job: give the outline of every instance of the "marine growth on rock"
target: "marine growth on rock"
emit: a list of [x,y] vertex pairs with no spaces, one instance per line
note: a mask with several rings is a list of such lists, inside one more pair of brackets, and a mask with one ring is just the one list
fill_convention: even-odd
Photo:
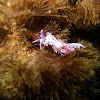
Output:
[[0,0],[0,100],[84,100],[96,100],[100,94],[100,83],[99,78],[100,72],[99,74],[100,66],[100,35],[99,33],[100,29],[100,0]]

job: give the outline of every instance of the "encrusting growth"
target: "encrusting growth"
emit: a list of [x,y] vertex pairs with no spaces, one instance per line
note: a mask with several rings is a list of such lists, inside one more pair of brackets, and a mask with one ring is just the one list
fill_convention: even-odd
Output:
[[[73,29],[77,30],[81,29],[85,29],[88,30],[88,27],[93,30],[93,26],[97,27],[100,23],[100,6],[97,6],[100,4],[99,0],[0,0],[0,100],[58,100],[78,100],[85,99],[94,100],[89,97],[87,91],[85,97],[82,94],[87,88],[83,86],[94,78],[96,78],[95,74],[95,70],[100,64],[100,58],[99,54],[97,50],[92,43],[88,42],[90,40],[78,35],[79,41],[74,37],[76,35],[72,31]],[[87,87],[91,90],[95,91],[93,87],[87,84]],[[85,90],[81,92],[77,92],[81,90]],[[69,43],[71,39],[72,43]],[[75,41],[73,42],[73,37]],[[99,89],[96,87],[97,91]],[[87,35],[84,33],[83,31],[84,35]],[[95,32],[92,34],[96,34]]]

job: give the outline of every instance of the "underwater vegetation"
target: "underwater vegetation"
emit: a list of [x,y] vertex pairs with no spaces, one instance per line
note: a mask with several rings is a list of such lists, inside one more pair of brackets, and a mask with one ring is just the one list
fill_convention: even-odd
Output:
[[[0,0],[0,99],[3,100],[96,100],[100,95],[100,36],[100,0],[15,0]],[[43,28],[43,34],[40,32]],[[50,39],[46,37],[50,35]]]

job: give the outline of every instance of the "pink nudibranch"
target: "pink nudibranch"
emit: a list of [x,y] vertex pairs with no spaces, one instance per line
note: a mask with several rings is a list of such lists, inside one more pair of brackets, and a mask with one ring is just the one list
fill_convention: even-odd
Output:
[[79,43],[65,43],[61,40],[59,39],[55,39],[57,38],[53,36],[55,35],[51,35],[53,34],[49,32],[46,33],[46,36],[44,36],[43,31],[42,29],[40,32],[40,39],[38,39],[34,41],[31,42],[34,43],[38,41],[40,42],[40,51],[42,48],[42,44],[45,46],[49,46],[50,45],[54,51],[55,52],[61,54],[68,54],[76,50],[77,47],[79,50],[80,47],[87,48],[85,46]]

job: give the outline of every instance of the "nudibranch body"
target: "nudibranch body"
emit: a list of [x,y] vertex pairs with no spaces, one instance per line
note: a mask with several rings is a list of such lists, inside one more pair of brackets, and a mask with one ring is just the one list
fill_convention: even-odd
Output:
[[43,31],[42,29],[40,32],[40,39],[38,39],[34,41],[31,42],[34,43],[38,41],[40,42],[40,51],[42,48],[42,44],[45,46],[51,46],[54,51],[55,52],[59,54],[68,54],[76,50],[77,47],[79,49],[81,47],[85,48],[85,46],[79,43],[65,43],[61,40],[59,39],[55,39],[57,38],[53,36],[55,35],[51,35],[53,34],[49,32],[46,33],[46,36],[44,36]]

